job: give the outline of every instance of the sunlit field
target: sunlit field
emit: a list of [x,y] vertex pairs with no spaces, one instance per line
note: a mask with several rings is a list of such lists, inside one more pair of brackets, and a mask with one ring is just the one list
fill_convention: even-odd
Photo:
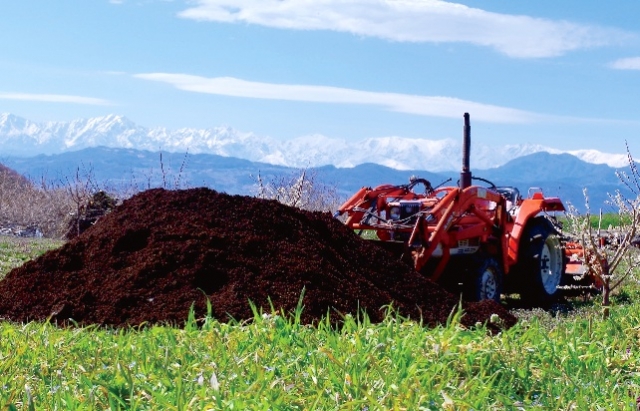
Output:
[[[301,325],[294,315],[288,319],[277,313],[255,313],[254,320],[244,323],[221,323],[210,318],[186,318],[183,324],[143,327],[136,329],[112,329],[93,326],[60,328],[50,323],[17,324],[0,321],[0,402],[4,409],[174,410],[396,410],[633,410],[640,392],[640,308],[637,289],[632,284],[615,297],[610,319],[602,321],[598,302],[577,299],[560,311],[518,310],[519,325],[492,337],[482,325],[468,330],[458,324],[460,313],[453,312],[449,323],[432,330],[389,313],[384,323],[372,324],[364,318],[347,317],[339,329],[323,322],[314,326]],[[0,246],[4,271],[61,242],[7,239],[3,237]]]

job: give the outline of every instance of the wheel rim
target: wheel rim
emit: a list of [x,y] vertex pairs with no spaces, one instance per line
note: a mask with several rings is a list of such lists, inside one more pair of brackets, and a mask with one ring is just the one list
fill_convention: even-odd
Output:
[[481,289],[480,296],[480,300],[489,299],[496,300],[496,295],[498,291],[498,285],[495,272],[491,268],[487,268],[482,274]]
[[543,288],[550,295],[556,292],[558,286],[560,285],[562,273],[562,261],[560,253],[561,252],[559,240],[553,236],[549,236],[543,245],[540,257],[540,276]]

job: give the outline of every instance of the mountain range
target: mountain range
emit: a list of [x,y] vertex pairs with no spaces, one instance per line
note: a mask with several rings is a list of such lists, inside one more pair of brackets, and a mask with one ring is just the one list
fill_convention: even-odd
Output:
[[[286,141],[236,130],[230,127],[216,127],[208,129],[185,128],[174,130],[163,128],[145,128],[122,116],[114,115],[63,122],[34,122],[12,114],[0,114],[0,149],[3,155],[25,157],[41,154],[58,154],[94,147],[122,148],[176,153],[207,154],[239,158],[255,162],[298,168],[332,165],[340,168],[353,167],[360,164],[372,163],[400,170],[428,170],[432,172],[457,171],[461,166],[462,139],[430,140],[392,136],[371,138],[355,141],[327,137],[319,134],[299,137]],[[533,144],[510,145],[499,147],[477,144],[471,144],[472,167],[480,169],[487,169],[501,166],[516,158],[539,152],[562,154],[560,150]],[[626,154],[610,154],[592,150],[578,150],[566,152],[586,162],[597,164],[606,164],[612,167],[623,167],[628,164]]]
[[[53,184],[69,184],[79,174],[82,179],[88,176],[100,187],[136,190],[160,186],[170,187],[205,186],[231,194],[256,194],[258,177],[267,182],[299,173],[301,169],[311,169],[321,182],[335,188],[341,197],[346,198],[363,186],[406,183],[412,175],[430,180],[434,186],[441,184],[457,184],[461,162],[461,145],[451,140],[433,141],[395,137],[374,138],[354,143],[318,136],[301,137],[288,142],[281,142],[225,127],[204,130],[184,129],[173,131],[143,128],[122,117],[114,115],[65,123],[37,123],[9,114],[1,114],[0,119],[0,162],[35,181],[45,180]],[[609,194],[626,188],[615,174],[617,170],[629,172],[627,155],[612,155],[586,150],[568,153],[536,146],[506,146],[501,150],[472,144],[472,174],[502,185],[516,186],[525,196],[530,187],[541,187],[546,195],[556,196],[580,209],[584,208],[583,188],[588,190],[590,203],[594,210],[605,207]]]
[[[266,183],[283,181],[300,175],[302,170],[293,168],[210,154],[191,154],[147,151],[132,149],[96,147],[58,154],[27,157],[9,156],[1,159],[1,163],[34,181],[64,186],[74,183],[77,175],[81,180],[91,180],[95,186],[104,189],[124,192],[156,187],[178,188],[204,186],[229,194],[256,195],[259,177]],[[605,204],[609,194],[621,190],[629,195],[616,175],[616,171],[629,172],[629,168],[617,170],[606,165],[597,165],[585,162],[569,154],[555,154],[540,152],[515,159],[500,167],[482,170],[473,170],[473,175],[493,182],[497,185],[517,187],[525,197],[531,187],[541,188],[547,196],[556,196],[583,212],[585,201],[583,189],[588,189],[590,203],[593,210],[613,211]],[[339,197],[346,199],[363,186],[375,186],[383,184],[406,184],[411,176],[425,178],[435,185],[455,185],[460,173],[452,172],[433,172],[422,170],[399,170],[371,163],[364,163],[354,167],[339,168],[332,165],[305,169],[313,173],[316,181],[335,190]]]

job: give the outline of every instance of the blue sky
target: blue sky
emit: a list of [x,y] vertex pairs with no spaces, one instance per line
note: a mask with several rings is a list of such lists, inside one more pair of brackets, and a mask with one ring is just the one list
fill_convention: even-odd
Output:
[[350,140],[387,136],[433,139],[461,139],[463,112],[471,113],[473,143],[493,145],[536,143],[563,150],[592,149],[613,153],[624,152],[627,139],[633,151],[640,151],[640,1],[630,0],[614,2],[563,0],[510,1],[468,0],[456,3],[428,0],[67,0],[63,2],[26,0],[2,3],[0,15],[0,110],[36,121],[64,121],[118,113],[145,127],[206,128],[224,125],[281,140],[314,134]]

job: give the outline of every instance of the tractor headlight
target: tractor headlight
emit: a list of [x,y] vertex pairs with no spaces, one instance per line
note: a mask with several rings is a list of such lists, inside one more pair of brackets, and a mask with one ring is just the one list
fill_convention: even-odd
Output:
[[398,206],[392,206],[389,211],[389,215],[391,220],[399,220],[401,217],[401,208]]

